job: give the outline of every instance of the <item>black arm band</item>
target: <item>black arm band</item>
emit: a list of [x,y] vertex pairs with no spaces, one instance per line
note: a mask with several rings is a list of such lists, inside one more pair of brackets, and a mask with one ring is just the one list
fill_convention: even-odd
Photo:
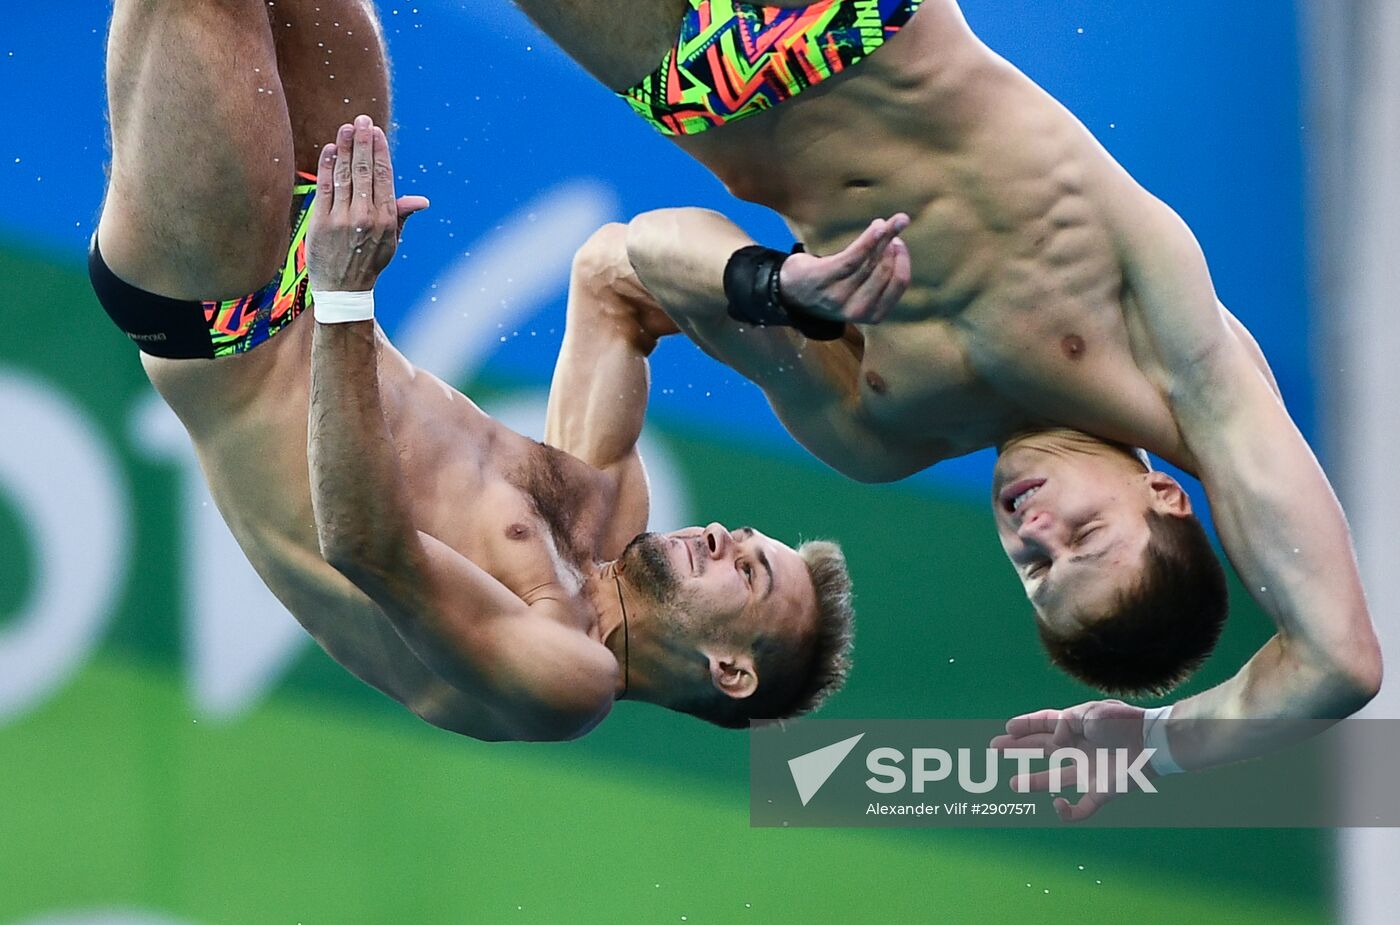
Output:
[[[733,320],[756,326],[785,326],[794,328],[809,339],[823,341],[838,340],[845,332],[845,322],[825,319],[783,305],[779,285],[781,266],[790,254],[753,244],[737,250],[728,261],[724,274],[724,289],[728,302],[728,314]],[[794,254],[802,248],[798,244]]]

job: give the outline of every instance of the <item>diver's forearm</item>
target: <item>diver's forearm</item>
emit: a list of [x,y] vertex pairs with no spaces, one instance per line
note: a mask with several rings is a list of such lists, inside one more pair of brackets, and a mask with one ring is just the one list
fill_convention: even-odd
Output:
[[700,208],[675,208],[652,211],[635,217],[627,226],[627,250],[630,261],[642,283],[655,297],[673,320],[691,333],[694,325],[718,322],[728,325],[728,302],[724,289],[724,272],[730,257],[739,249],[754,243],[751,237],[723,215]]
[[[1364,706],[1377,692],[1382,674],[1380,648],[1372,625],[1345,516],[1320,465],[1272,387],[1237,339],[1226,337],[1203,381],[1217,387],[1196,396],[1178,416],[1185,439],[1198,458],[1220,541],[1248,593],[1273,622],[1278,633],[1228,682],[1180,705],[1182,715],[1240,722],[1241,752],[1290,738],[1289,722],[1309,723],[1316,733],[1326,721],[1344,718]],[[1200,743],[1203,765],[1232,759],[1230,743]],[[1201,736],[1220,735],[1235,722],[1201,724]]]
[[1323,729],[1357,711],[1371,699],[1378,681],[1359,676],[1356,661],[1350,664],[1286,643],[1283,637],[1275,636],[1233,677],[1219,686],[1174,704],[1166,731],[1174,761],[1188,771],[1229,764],[1263,755],[1321,733]]
[[546,424],[546,442],[600,468],[608,468],[633,454],[642,429],[648,404],[650,376],[648,359],[660,338],[677,330],[636,278],[627,257],[624,226],[608,225],[596,232],[575,256],[570,280],[564,336],[551,385]]
[[661,209],[636,216],[627,227],[628,257],[641,282],[680,329],[706,353],[764,389],[776,405],[784,405],[799,397],[814,397],[816,391],[831,391],[823,381],[822,345],[803,341],[784,327],[745,326],[731,319],[724,281],[726,267],[737,250],[755,243],[752,238],[724,215],[700,208]]
[[323,556],[340,570],[361,569],[378,572],[390,570],[406,546],[406,539],[415,534],[399,472],[398,457],[384,411],[379,389],[377,332],[373,321],[340,324],[316,324],[313,336],[308,450],[314,515]]

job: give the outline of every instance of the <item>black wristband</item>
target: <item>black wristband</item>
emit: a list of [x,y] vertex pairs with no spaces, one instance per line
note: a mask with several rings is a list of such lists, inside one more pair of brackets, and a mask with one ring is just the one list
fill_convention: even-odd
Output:
[[[781,266],[790,254],[758,245],[752,245],[737,250],[727,263],[724,274],[724,289],[728,302],[728,314],[733,320],[757,326],[788,326],[812,340],[827,341],[839,339],[845,332],[845,322],[820,318],[783,304],[779,284]],[[800,243],[793,252],[801,251]]]

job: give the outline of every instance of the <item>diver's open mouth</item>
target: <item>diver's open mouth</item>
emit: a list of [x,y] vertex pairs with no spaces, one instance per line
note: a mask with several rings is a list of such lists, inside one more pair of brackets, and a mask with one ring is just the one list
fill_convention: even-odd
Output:
[[1018,511],[1046,484],[1047,480],[1042,478],[1020,480],[1004,489],[999,499],[1003,509],[1008,513],[1014,513]]

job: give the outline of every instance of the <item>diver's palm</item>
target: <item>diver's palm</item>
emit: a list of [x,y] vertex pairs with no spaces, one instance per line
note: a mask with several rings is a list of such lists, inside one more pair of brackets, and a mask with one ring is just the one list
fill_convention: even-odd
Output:
[[[1075,805],[1058,796],[1053,805],[1063,821],[1079,821],[1089,818],[1103,805],[1120,795],[1114,787],[1123,758],[1132,763],[1143,750],[1142,729],[1145,709],[1115,700],[1087,702],[1067,709],[1048,709],[1015,717],[1006,723],[1006,734],[993,739],[991,746],[996,749],[1022,748],[1041,749],[1048,753],[1060,748],[1078,749],[1089,757],[1088,781],[1079,782],[1075,765],[1065,769],[1061,781],[1063,786],[1083,785],[1086,790]],[[1013,781],[1013,787],[1024,792],[1049,790],[1050,776],[1047,770]],[[1107,761],[1099,761],[1100,750],[1107,750]],[[1109,785],[1100,793],[1099,781],[1106,779]]]
[[877,219],[854,241],[839,253],[825,256],[797,253],[787,257],[781,268],[779,284],[783,302],[817,317],[854,323],[874,324],[880,322],[899,301],[910,283],[910,262],[908,249],[899,235],[909,224],[909,216],[899,213],[889,219]]

